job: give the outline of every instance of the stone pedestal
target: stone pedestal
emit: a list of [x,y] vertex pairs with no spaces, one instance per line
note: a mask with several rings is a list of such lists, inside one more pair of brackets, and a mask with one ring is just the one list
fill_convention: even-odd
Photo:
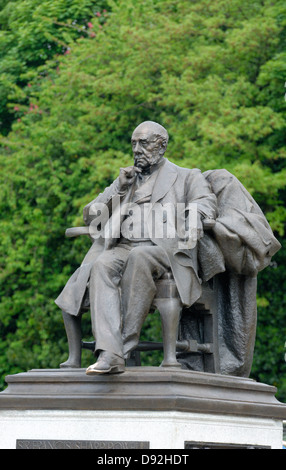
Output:
[[116,449],[181,449],[204,448],[261,448],[282,449],[283,422],[286,418],[286,407],[275,399],[276,388],[249,379],[163,368],[140,368],[128,368],[125,374],[87,377],[84,369],[62,370],[33,370],[26,373],[6,377],[7,389],[0,394],[0,448],[79,448]]

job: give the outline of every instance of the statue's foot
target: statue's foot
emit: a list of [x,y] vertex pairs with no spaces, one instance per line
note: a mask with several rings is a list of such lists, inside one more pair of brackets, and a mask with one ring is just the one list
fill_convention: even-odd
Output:
[[116,374],[125,372],[125,363],[124,359],[118,356],[113,354],[106,351],[102,351],[99,357],[97,362],[89,367],[86,371],[87,375],[110,374]]
[[81,368],[81,362],[76,360],[68,359],[68,360],[61,364],[60,363],[60,368]]

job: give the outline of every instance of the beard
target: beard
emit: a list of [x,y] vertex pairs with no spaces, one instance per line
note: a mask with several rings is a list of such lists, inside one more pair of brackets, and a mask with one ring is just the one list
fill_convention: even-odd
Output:
[[152,166],[157,164],[162,158],[162,157],[157,151],[155,154],[155,152],[152,154],[147,154],[149,155],[143,154],[142,154],[139,156],[135,156],[134,163],[136,167],[144,169]]

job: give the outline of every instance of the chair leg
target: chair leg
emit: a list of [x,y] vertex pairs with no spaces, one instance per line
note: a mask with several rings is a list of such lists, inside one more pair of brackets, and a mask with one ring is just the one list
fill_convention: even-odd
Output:
[[161,365],[163,367],[177,368],[181,368],[181,364],[177,361],[176,356],[176,342],[178,338],[178,331],[179,323],[181,312],[181,304],[179,299],[175,298],[170,298],[166,299],[155,299],[155,304],[158,309],[160,313],[162,324],[163,343],[164,349],[164,359]]

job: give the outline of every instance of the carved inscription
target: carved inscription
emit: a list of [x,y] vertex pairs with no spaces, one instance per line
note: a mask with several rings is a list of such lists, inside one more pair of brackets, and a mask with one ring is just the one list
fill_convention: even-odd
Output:
[[43,450],[52,449],[101,449],[105,450],[112,449],[149,449],[149,442],[125,441],[90,441],[68,440],[17,440],[16,445],[16,449],[26,449],[30,450],[35,449],[45,449]]

